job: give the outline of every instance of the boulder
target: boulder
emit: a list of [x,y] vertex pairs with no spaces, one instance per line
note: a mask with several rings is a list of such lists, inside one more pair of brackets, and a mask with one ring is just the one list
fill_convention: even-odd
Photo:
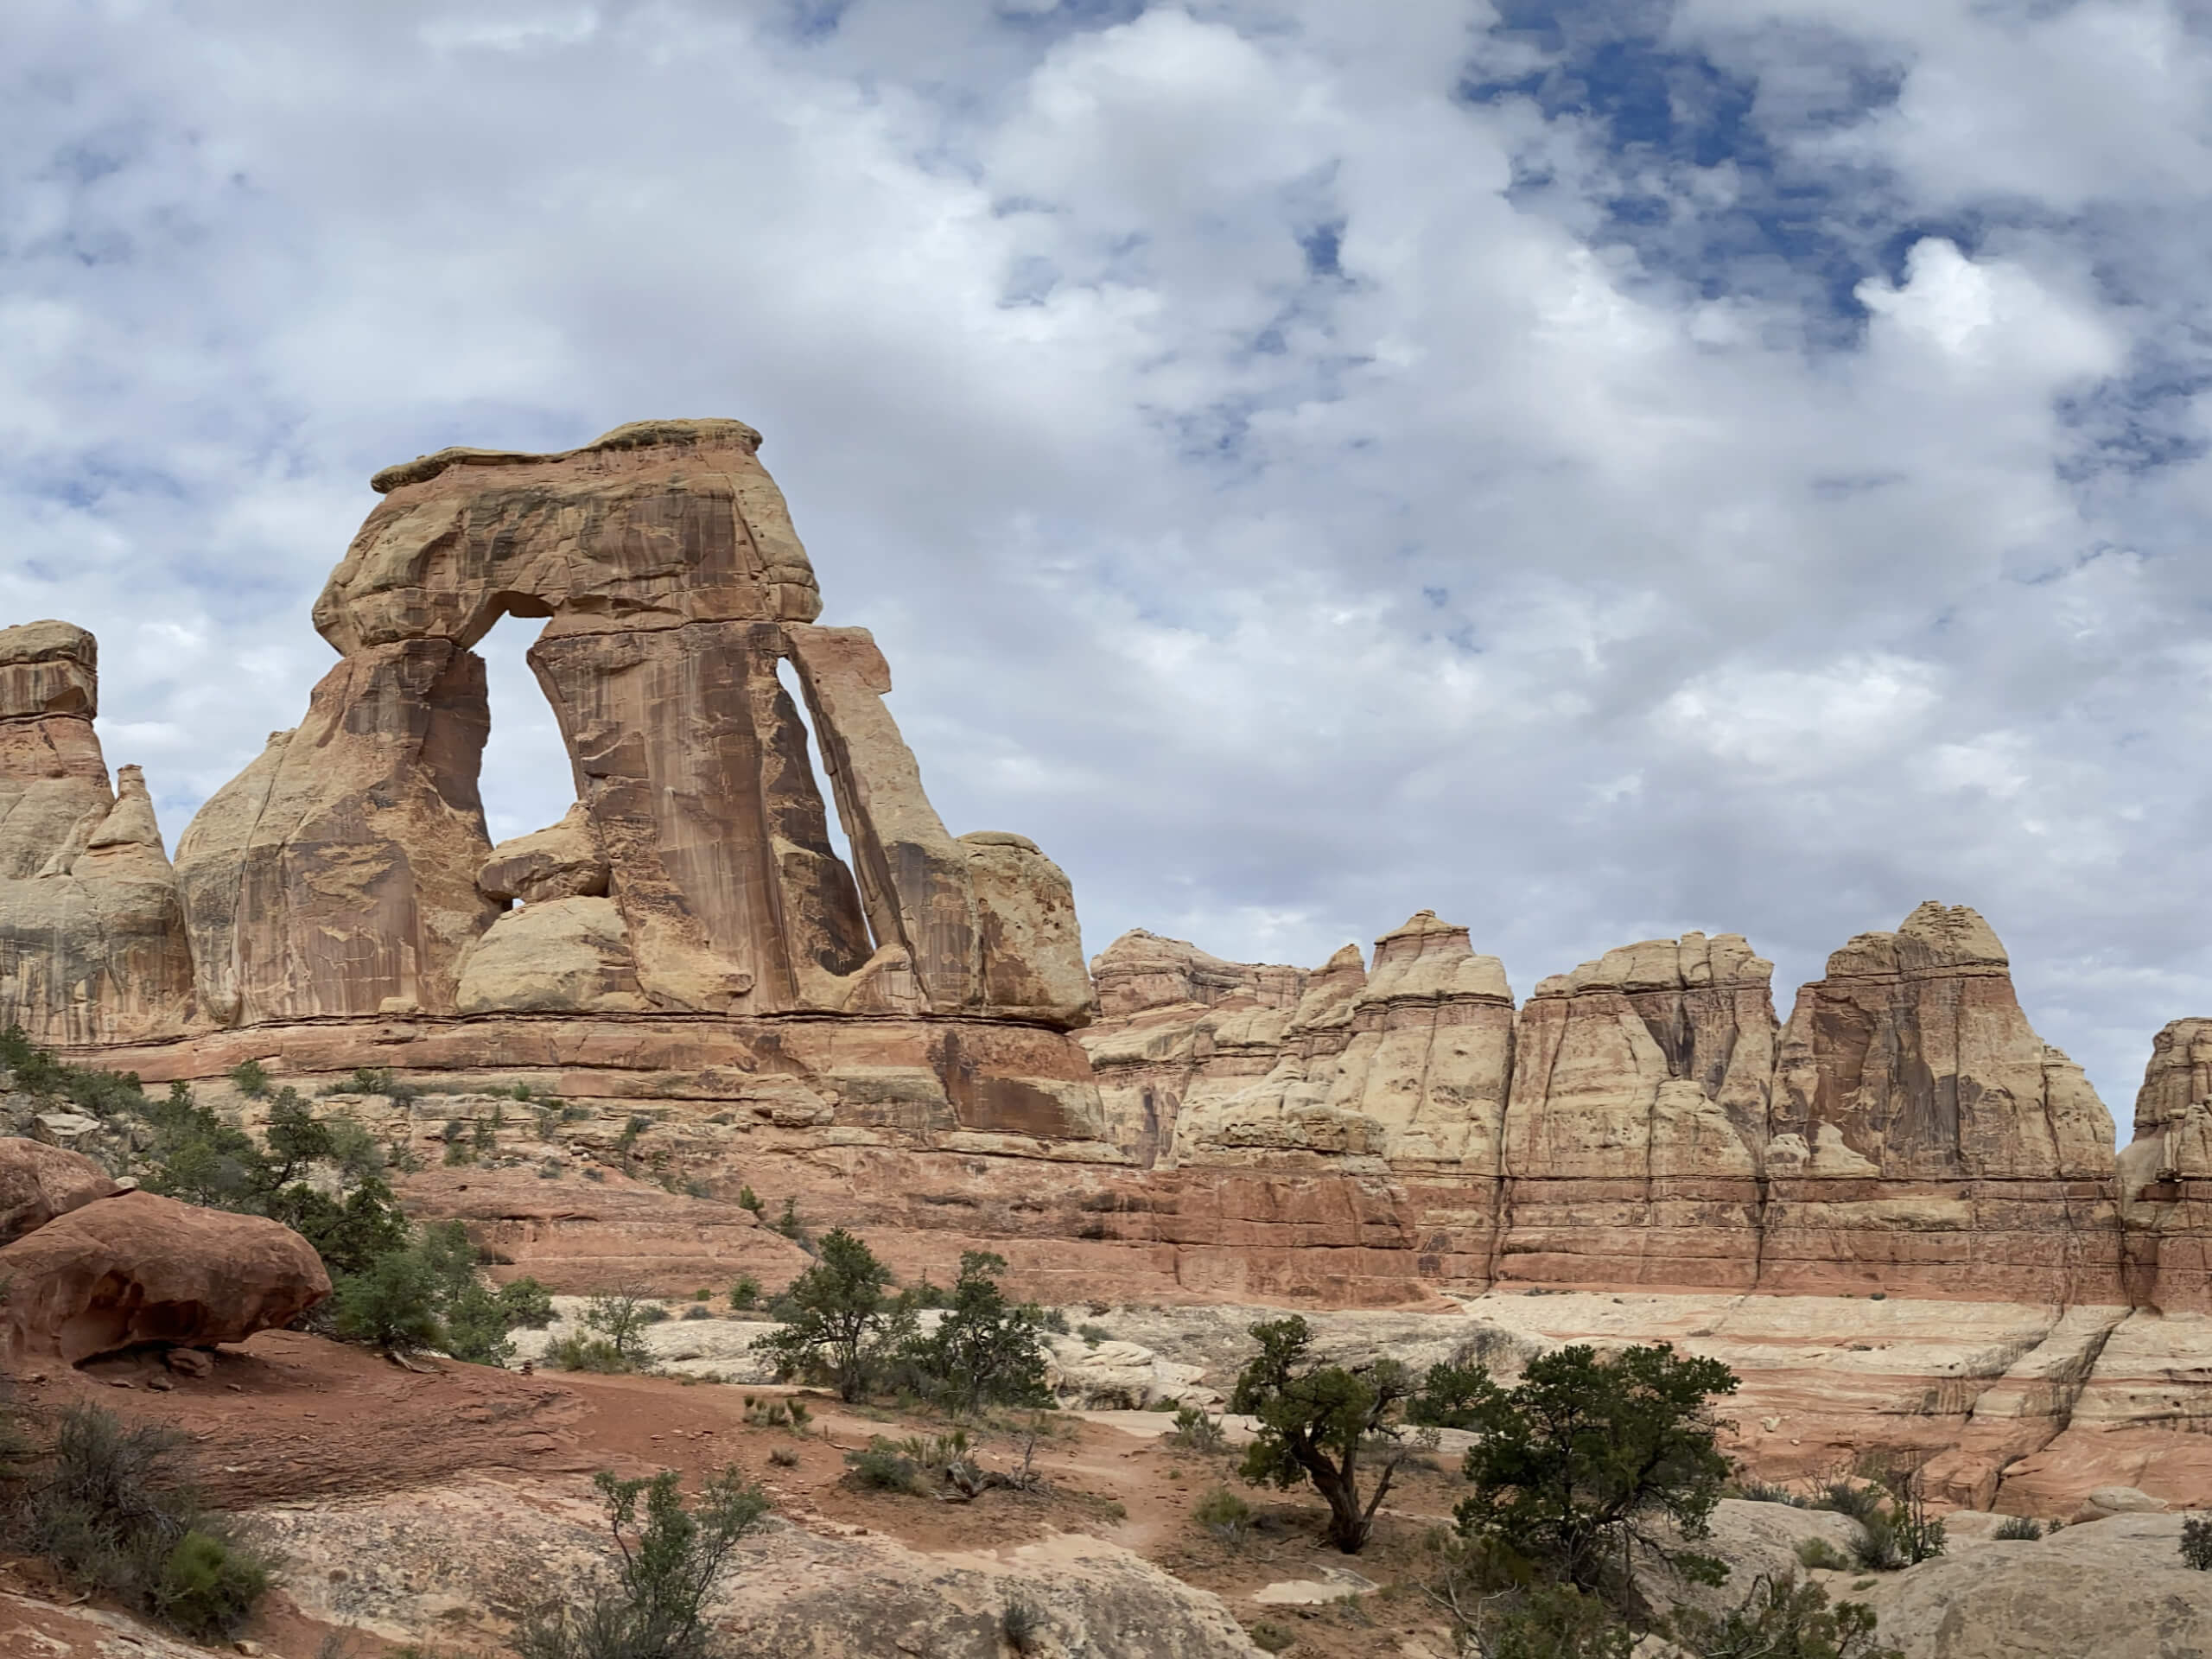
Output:
[[477,887],[486,897],[497,902],[518,899],[531,904],[571,897],[603,896],[608,892],[608,867],[591,830],[588,816],[581,802],[570,807],[561,821],[553,826],[499,843],[477,873]]
[[0,1245],[11,1242],[85,1205],[111,1197],[123,1190],[100,1166],[84,1155],[26,1138],[0,1137]]
[[143,1343],[199,1347],[244,1340],[258,1331],[286,1324],[329,1295],[331,1284],[317,1253],[301,1236],[271,1220],[194,1207],[139,1191],[77,1207],[0,1248],[0,1274],[10,1289],[0,1313],[0,1337],[10,1363],[51,1357],[72,1364]]

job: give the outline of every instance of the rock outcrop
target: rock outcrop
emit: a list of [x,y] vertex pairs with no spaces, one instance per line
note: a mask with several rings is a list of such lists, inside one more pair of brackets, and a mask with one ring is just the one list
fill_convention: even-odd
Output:
[[72,1364],[145,1343],[199,1347],[242,1340],[256,1332],[286,1324],[330,1294],[331,1284],[317,1254],[303,1237],[272,1220],[192,1206],[149,1193],[123,1190],[86,1158],[22,1140],[0,1138],[0,1194],[9,1239],[0,1245],[0,1276],[9,1292],[0,1313],[0,1351],[10,1363],[48,1357]]
[[66,622],[41,621],[0,630],[0,1027],[18,1024],[36,1041],[72,1046],[137,1041],[180,1031],[190,1010],[192,969],[175,874],[164,853],[150,798],[138,767],[124,766],[111,789],[93,721],[98,705],[96,646],[91,634]]
[[1892,933],[1861,935],[1833,957],[1827,978],[1804,988],[1786,1028],[1773,1015],[1770,966],[1738,935],[1642,942],[1542,982],[1516,1015],[1502,969],[1426,912],[1377,943],[1371,974],[1351,946],[1315,971],[1229,963],[1141,932],[1116,942],[1093,964],[1107,1017],[1085,1034],[1113,1135],[1135,1160],[1176,1171],[1185,1205],[1203,1169],[1236,1167],[1248,1179],[1301,1170],[1389,1183],[1391,1212],[1421,1275],[1440,1284],[1510,1282],[1902,1294],[2121,1306],[2145,1293],[2126,1282],[2108,1116],[2076,1066],[2036,1036],[2015,1000],[2001,944],[1976,914],[1928,905]]

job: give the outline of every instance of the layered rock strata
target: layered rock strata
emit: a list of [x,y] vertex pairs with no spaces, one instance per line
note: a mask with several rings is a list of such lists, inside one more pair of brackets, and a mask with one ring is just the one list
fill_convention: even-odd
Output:
[[[2014,998],[2002,945],[1972,911],[1923,905],[1893,933],[1862,934],[1837,952],[1782,1027],[1770,1007],[1770,969],[1740,937],[1694,935],[1628,946],[1541,983],[1516,1015],[1501,969],[1426,912],[1378,942],[1371,976],[1351,947],[1313,972],[1226,963],[1144,933],[1117,941],[1093,964],[1108,1016],[1084,1035],[1116,1135],[1134,1157],[1182,1175],[1230,1165],[1254,1174],[1303,1168],[1389,1184],[1419,1274],[1436,1283],[1674,1286],[1827,1293],[1860,1291],[2120,1306],[2151,1299],[2139,1265],[2131,1282],[2115,1194],[2110,1120],[2076,1066],[2036,1036]],[[2176,1280],[2165,1296],[2202,1294]]]

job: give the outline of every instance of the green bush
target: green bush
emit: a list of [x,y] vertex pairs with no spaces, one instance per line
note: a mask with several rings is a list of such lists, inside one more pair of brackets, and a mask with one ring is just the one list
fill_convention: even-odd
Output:
[[867,1447],[845,1453],[843,1458],[858,1485],[872,1490],[918,1495],[922,1489],[920,1466],[885,1437],[873,1437]]
[[242,1061],[229,1072],[229,1079],[242,1095],[257,1098],[268,1091],[270,1081],[269,1073],[257,1059],[249,1058]]
[[1226,1437],[1219,1419],[1210,1415],[1202,1408],[1179,1406],[1175,1412],[1174,1427],[1164,1438],[1167,1443],[1185,1450],[1209,1454],[1222,1451],[1226,1446]]
[[419,1250],[404,1249],[382,1257],[365,1271],[341,1278],[335,1287],[332,1300],[332,1325],[341,1338],[377,1347],[387,1354],[402,1355],[442,1347],[448,1337],[438,1311],[442,1286],[429,1261]]
[[2212,1571],[2212,1517],[2193,1516],[2183,1521],[2179,1543],[2179,1550],[2184,1566],[2196,1570]]
[[1630,1659],[1637,1641],[1634,1632],[1601,1597],[1555,1584],[1493,1597],[1474,1605],[1462,1625],[1475,1634],[1484,1659]]
[[1286,1652],[1295,1644],[1296,1637],[1290,1630],[1262,1619],[1250,1626],[1248,1632],[1254,1644],[1270,1655]]
[[1015,1599],[1008,1602],[1002,1611],[1000,1623],[1001,1636],[1015,1654],[1026,1656],[1038,1651],[1049,1623],[1040,1610],[1029,1602]]
[[514,1643],[523,1659],[703,1659],[713,1641],[705,1608],[728,1572],[735,1547],[760,1522],[771,1506],[766,1495],[731,1465],[705,1484],[695,1505],[686,1506],[672,1470],[648,1478],[620,1480],[604,1471],[596,1477],[615,1549],[610,1580],[531,1616],[518,1633]]
[[1995,1530],[1993,1536],[1996,1540],[2012,1541],[2039,1541],[2044,1536],[2044,1529],[2039,1522],[2030,1516],[2007,1516]]
[[1085,1344],[1087,1347],[1094,1349],[1111,1338],[1109,1332],[1096,1324],[1085,1322],[1076,1326],[1074,1334]]
[[578,1333],[556,1339],[548,1345],[543,1363],[556,1369],[589,1373],[616,1374],[637,1371],[639,1364],[605,1338],[590,1338]]
[[174,1429],[150,1426],[127,1427],[105,1409],[79,1404],[63,1411],[39,1478],[26,1489],[10,1516],[16,1540],[26,1551],[46,1556],[79,1588],[107,1594],[200,1640],[233,1635],[268,1585],[269,1562],[240,1539],[230,1520],[207,1509],[196,1488],[186,1452],[187,1437]]
[[761,1304],[762,1288],[758,1280],[751,1274],[740,1276],[729,1291],[728,1298],[732,1311],[742,1312],[756,1310]]
[[1249,1534],[1254,1515],[1248,1503],[1225,1487],[1216,1487],[1208,1491],[1192,1509],[1192,1522],[1210,1535],[1224,1542],[1238,1542]]
[[1799,1563],[1806,1568],[1842,1572],[1850,1570],[1853,1563],[1836,1546],[1825,1538],[1811,1537],[1798,1541],[1794,1552]]
[[1830,1607],[1826,1592],[1815,1584],[1798,1584],[1794,1574],[1760,1575],[1742,1604],[1719,1615],[1680,1606],[1664,1626],[1671,1638],[1702,1659],[1904,1659],[1901,1650],[1878,1643],[1876,1615],[1865,1605],[1845,1601]]
[[265,1561],[204,1530],[186,1530],[167,1558],[156,1599],[158,1615],[179,1630],[203,1642],[225,1638],[238,1630],[269,1586],[270,1573]]

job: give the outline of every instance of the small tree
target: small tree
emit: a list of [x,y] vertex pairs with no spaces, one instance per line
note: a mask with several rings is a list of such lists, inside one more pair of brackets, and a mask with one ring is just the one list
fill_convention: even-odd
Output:
[[334,1329],[342,1338],[373,1345],[394,1357],[443,1346],[448,1338],[438,1313],[442,1286],[433,1264],[418,1248],[394,1251],[375,1261],[364,1271],[346,1276],[335,1287],[333,1300]]
[[2180,1541],[2180,1554],[2184,1565],[2192,1569],[2212,1572],[2212,1517],[2192,1516],[2183,1521]]
[[240,1093],[249,1097],[257,1098],[267,1092],[270,1081],[269,1073],[257,1059],[249,1058],[242,1061],[229,1072],[229,1079]]
[[595,1477],[616,1550],[612,1581],[593,1590],[579,1605],[558,1605],[541,1611],[518,1631],[514,1645],[525,1659],[698,1659],[709,1650],[711,1632],[704,1616],[707,1603],[728,1569],[734,1549],[769,1510],[769,1499],[732,1465],[708,1481],[695,1506],[686,1507],[672,1470],[648,1478],[620,1480],[604,1471]]
[[[1242,1370],[1230,1402],[1230,1411],[1256,1416],[1260,1431],[1243,1457],[1239,1471],[1247,1481],[1288,1489],[1310,1480],[1330,1508],[1325,1540],[1348,1554],[1363,1548],[1403,1453],[1396,1417],[1414,1391],[1411,1373],[1399,1363],[1382,1358],[1357,1370],[1318,1362],[1312,1351],[1312,1332],[1304,1319],[1294,1316],[1250,1326],[1262,1351]],[[1360,1502],[1360,1459],[1370,1448],[1382,1459],[1373,1492],[1363,1507]]]
[[820,1241],[818,1259],[777,1300],[772,1310],[785,1325],[758,1345],[777,1362],[780,1374],[790,1376],[817,1365],[826,1370],[844,1402],[859,1400],[883,1353],[899,1336],[901,1313],[888,1293],[894,1277],[859,1238],[842,1229],[833,1230]]
[[1034,1308],[1008,1304],[996,1280],[1007,1263],[993,1252],[964,1252],[945,1315],[929,1336],[911,1338],[901,1355],[938,1403],[955,1411],[971,1411],[984,1404],[1049,1406],[1053,1401],[1045,1379],[1045,1357]]
[[601,1335],[621,1359],[634,1363],[645,1358],[644,1329],[662,1316],[662,1310],[638,1286],[626,1284],[594,1297],[588,1303],[582,1323]]
[[1629,1605],[1635,1601],[1629,1560],[1633,1545],[1646,1545],[1681,1574],[1701,1582],[1719,1583],[1726,1569],[1713,1558],[1671,1549],[1653,1532],[1652,1522],[1670,1521],[1686,1538],[1702,1537],[1730,1470],[1717,1447],[1708,1400],[1736,1390],[1738,1379],[1717,1360],[1679,1357],[1663,1343],[1602,1357],[1586,1345],[1572,1345],[1529,1362],[1521,1383],[1509,1392],[1492,1387],[1463,1407],[1468,1422],[1481,1436],[1466,1453],[1463,1471],[1476,1490],[1454,1511],[1459,1533],[1499,1560]]

